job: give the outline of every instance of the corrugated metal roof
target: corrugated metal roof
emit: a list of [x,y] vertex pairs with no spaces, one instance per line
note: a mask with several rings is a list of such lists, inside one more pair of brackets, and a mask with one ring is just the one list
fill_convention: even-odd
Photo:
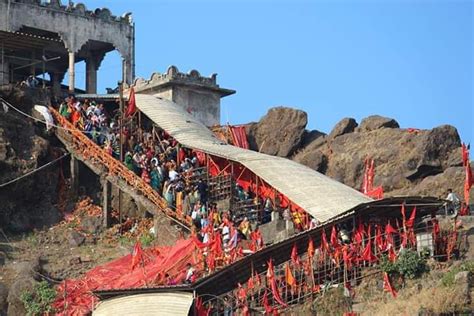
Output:
[[219,140],[210,130],[175,103],[150,95],[136,94],[137,108],[184,146],[206,152],[210,154],[240,163],[257,175],[281,193],[285,195],[293,202],[322,222],[326,221],[360,204],[371,201],[371,199],[361,193],[314,170],[288,159],[267,155],[226,144]]
[[115,316],[119,315],[138,316],[146,315],[163,316],[178,316],[180,315],[187,316],[192,305],[193,301],[193,294],[184,292],[170,292],[168,293],[153,293],[132,295],[110,299],[101,302],[93,312],[92,316]]

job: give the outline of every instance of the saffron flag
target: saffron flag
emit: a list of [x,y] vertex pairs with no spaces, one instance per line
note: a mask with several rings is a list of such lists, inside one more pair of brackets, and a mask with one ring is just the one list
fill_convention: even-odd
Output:
[[285,275],[286,283],[291,287],[297,286],[296,285],[296,281],[292,273],[288,263],[287,263],[285,267]]
[[132,87],[130,90],[130,92],[128,104],[127,110],[125,116],[126,117],[128,117],[132,115],[136,112],[136,104],[134,88]]
[[131,269],[133,270],[138,264],[142,262],[143,251],[141,246],[140,242],[137,242],[134,246],[132,254],[132,258]]

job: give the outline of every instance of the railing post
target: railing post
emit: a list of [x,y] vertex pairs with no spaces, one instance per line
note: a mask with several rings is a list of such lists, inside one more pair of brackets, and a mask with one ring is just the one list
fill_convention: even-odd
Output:
[[71,187],[71,191],[73,195],[74,199],[78,197],[79,181],[79,166],[77,158],[76,159],[74,155],[71,155],[70,163]]
[[104,178],[102,181],[102,187],[103,191],[102,194],[102,198],[103,204],[102,202],[103,216],[103,226],[106,228],[110,226],[110,222],[111,202],[111,184],[108,180]]

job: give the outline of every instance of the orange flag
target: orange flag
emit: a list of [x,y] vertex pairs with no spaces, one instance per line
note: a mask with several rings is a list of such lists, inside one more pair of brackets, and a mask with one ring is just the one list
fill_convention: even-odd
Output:
[[287,284],[292,287],[296,286],[296,281],[292,273],[288,263],[287,262],[285,269],[285,276]]

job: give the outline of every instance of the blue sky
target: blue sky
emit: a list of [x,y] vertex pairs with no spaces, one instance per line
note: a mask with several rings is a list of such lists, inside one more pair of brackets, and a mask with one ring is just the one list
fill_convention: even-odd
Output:
[[[136,25],[136,50],[137,76],[148,78],[155,71],[164,72],[169,65],[174,64],[182,71],[197,69],[203,76],[218,72],[218,81],[222,87],[238,90],[236,94],[222,100],[222,123],[238,124],[258,120],[273,106],[283,105],[305,110],[309,117],[308,128],[328,132],[342,117],[355,117],[358,122],[367,115],[377,114],[396,118],[402,127],[431,128],[448,123],[457,127],[463,141],[474,143],[474,65],[473,48],[474,38],[474,1],[407,1],[371,1],[239,0],[171,0],[161,1],[85,0],[87,8],[108,7],[116,16],[128,11],[133,12]],[[120,61],[117,53],[110,53],[103,62],[99,75],[99,90],[114,86],[120,76]],[[79,73],[78,84],[84,81]]]

